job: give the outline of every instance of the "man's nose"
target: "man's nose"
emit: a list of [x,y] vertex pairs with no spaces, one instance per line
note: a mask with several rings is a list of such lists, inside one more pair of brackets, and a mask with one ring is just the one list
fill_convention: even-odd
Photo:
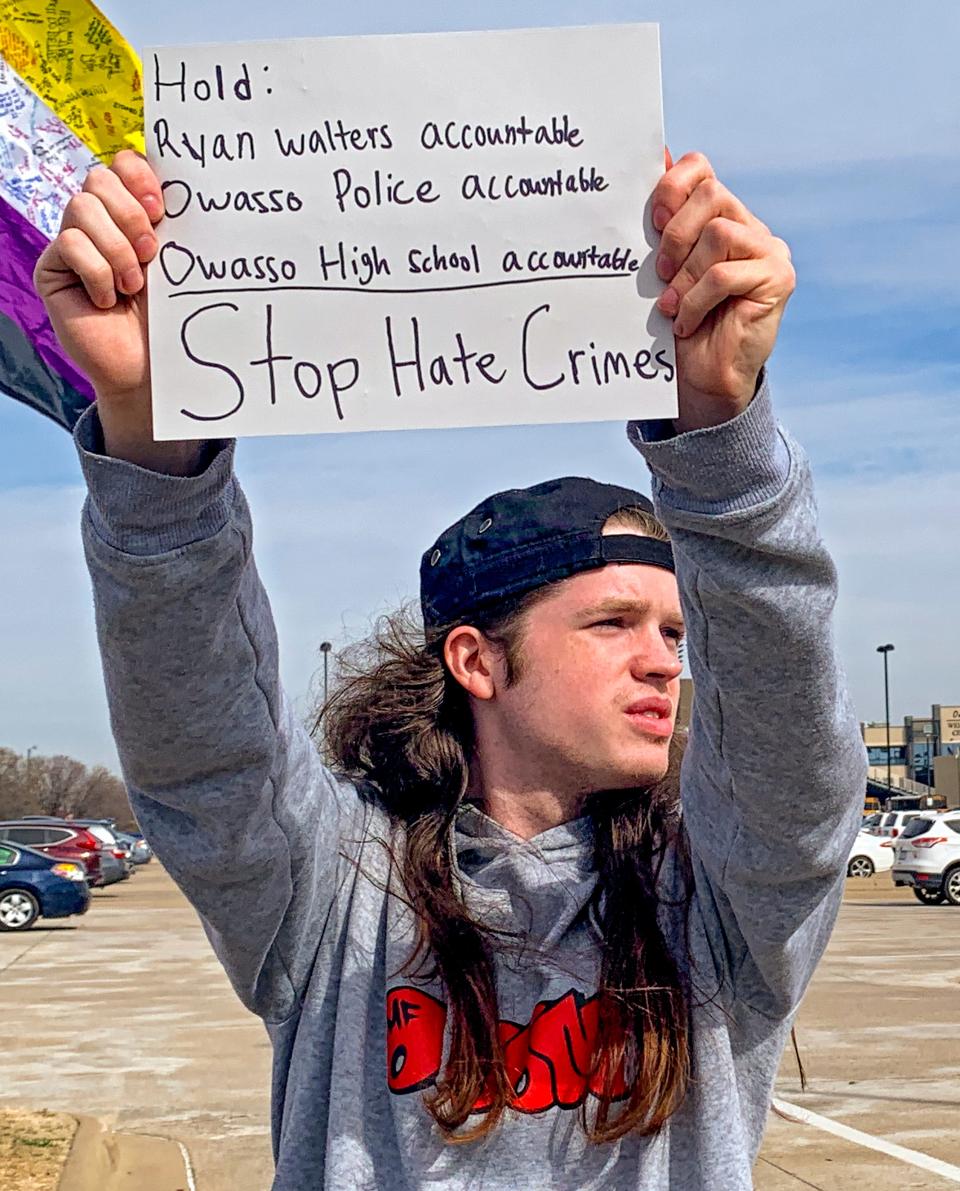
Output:
[[634,677],[640,680],[658,678],[670,681],[680,676],[683,671],[683,662],[680,657],[677,645],[666,639],[660,631],[643,636],[643,640],[638,642],[633,656],[631,669]]

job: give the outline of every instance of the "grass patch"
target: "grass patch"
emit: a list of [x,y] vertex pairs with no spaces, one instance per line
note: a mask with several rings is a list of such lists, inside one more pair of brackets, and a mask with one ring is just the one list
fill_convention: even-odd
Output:
[[33,1112],[15,1109],[0,1110],[0,1188],[14,1188],[18,1191],[55,1191],[77,1127],[76,1121],[70,1116],[45,1111]]

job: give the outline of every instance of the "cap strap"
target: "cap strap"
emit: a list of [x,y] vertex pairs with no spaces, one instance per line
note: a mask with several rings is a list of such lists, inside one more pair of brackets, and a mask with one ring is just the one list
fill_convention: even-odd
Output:
[[675,562],[671,543],[638,534],[601,535],[599,546],[600,555],[605,562],[636,562],[659,566],[675,573]]

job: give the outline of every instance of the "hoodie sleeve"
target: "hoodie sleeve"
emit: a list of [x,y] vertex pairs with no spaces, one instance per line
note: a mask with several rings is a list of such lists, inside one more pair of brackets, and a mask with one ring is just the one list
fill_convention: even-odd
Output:
[[232,471],[233,443],[212,443],[202,473],[188,478],[165,476],[104,455],[96,411],[92,408],[79,421],[75,435],[88,490],[82,522],[84,546],[93,585],[97,629],[113,730],[134,813],[157,855],[200,914],[204,927],[242,1002],[268,1021],[281,1021],[293,1012],[304,989],[335,894],[341,841],[362,835],[365,809],[353,786],[338,782],[322,764],[305,729],[298,723],[278,681],[277,641],[271,611],[252,558],[250,511]]
[[835,647],[832,618],[837,589],[836,570],[819,536],[809,463],[799,445],[776,423],[765,379],[748,409],[725,425],[658,439],[661,423],[631,423],[627,432],[651,468],[655,506],[673,541],[695,693],[690,733],[681,779],[684,819],[691,847],[698,904],[713,955],[738,999],[773,1017],[794,1011],[829,938],[839,908],[849,850],[861,819],[867,760]]

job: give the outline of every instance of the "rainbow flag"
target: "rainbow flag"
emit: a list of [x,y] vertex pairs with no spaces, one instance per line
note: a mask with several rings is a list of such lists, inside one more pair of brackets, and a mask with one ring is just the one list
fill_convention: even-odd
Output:
[[57,233],[64,207],[94,165],[109,161],[122,147],[143,151],[143,112],[141,67],[138,57],[105,16],[89,0],[0,0],[0,390],[45,414],[69,430],[94,396],[89,381],[60,349],[32,283],[33,268],[44,247]]

